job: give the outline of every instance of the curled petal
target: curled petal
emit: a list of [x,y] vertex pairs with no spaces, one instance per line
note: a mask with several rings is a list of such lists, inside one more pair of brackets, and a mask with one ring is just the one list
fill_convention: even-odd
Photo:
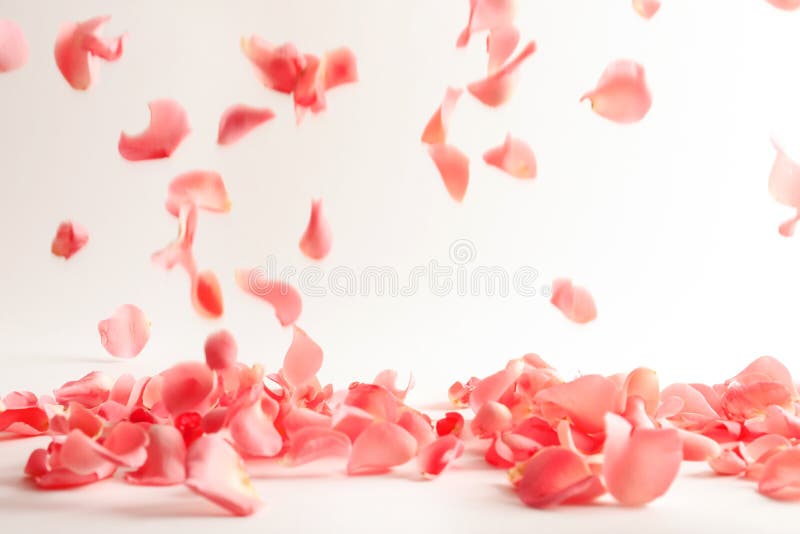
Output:
[[201,316],[212,319],[221,317],[224,311],[223,299],[219,282],[215,274],[211,271],[203,271],[198,273],[193,277],[192,284],[192,302],[195,309]]
[[644,68],[638,63],[628,60],[618,60],[611,63],[603,73],[596,87],[582,96],[581,101],[587,99],[591,101],[593,111],[599,115],[614,122],[623,124],[637,122],[641,120],[648,112],[652,103],[652,97],[646,83]]
[[305,384],[314,379],[322,364],[323,358],[323,353],[321,348],[308,336],[304,330],[294,325],[293,328],[293,338],[290,346],[284,358],[282,370],[283,376],[292,387],[297,388]]
[[522,466],[522,474],[517,484],[516,490],[522,502],[531,507],[544,508],[565,504],[590,503],[605,492],[599,477],[593,474],[586,462],[578,453],[563,447],[554,446],[542,449]]
[[433,429],[431,421],[428,416],[410,408],[406,408],[397,420],[397,424],[405,429],[416,439],[418,447],[423,447],[427,445],[431,442],[436,439],[436,435]]
[[139,485],[146,485],[161,486],[178,484],[184,482],[186,478],[186,467],[187,451],[183,437],[178,429],[169,425],[153,424],[148,429],[149,442],[146,449],[146,460],[138,470],[128,473],[125,478],[127,482]]
[[634,9],[641,17],[645,19],[649,19],[654,16],[661,6],[660,0],[633,0],[632,4]]
[[170,157],[190,131],[188,117],[184,108],[176,100],[166,99],[151,101],[148,105],[150,112],[150,122],[147,128],[139,134],[131,136],[122,131],[119,139],[118,148],[121,156],[128,161],[137,161],[159,159]]
[[411,434],[398,425],[390,422],[383,421],[373,423],[358,435],[354,443],[347,467],[348,474],[361,474],[383,472],[395,466],[403,464],[413,458],[417,451],[417,442]]
[[333,457],[349,457],[351,449],[351,442],[346,434],[327,428],[311,426],[301,429],[292,435],[287,454],[287,460],[293,465],[299,465],[311,462],[318,459]]
[[511,96],[516,85],[516,78],[517,70],[522,63],[535,52],[536,48],[535,42],[531,41],[524,47],[516,57],[494,72],[484,79],[472,83],[467,86],[468,91],[476,98],[484,104],[491,107],[496,107],[501,105],[508,101]]
[[421,136],[421,142],[429,144],[441,144],[445,143],[451,115],[453,113],[455,106],[463,91],[459,88],[448,87],[443,100],[439,107],[429,120]]
[[260,500],[244,468],[243,461],[236,452],[221,436],[214,434],[204,436],[195,441],[189,449],[187,459],[187,476],[186,485],[195,492],[238,516],[251,515],[260,504]]
[[209,410],[215,390],[215,379],[214,372],[201,362],[182,362],[161,373],[162,382],[161,391],[161,399],[166,409],[173,418],[188,412],[196,412],[202,414]]
[[16,433],[22,435],[38,435],[48,430],[49,426],[49,419],[47,414],[42,408],[35,406],[30,407],[6,409],[0,412],[0,432],[5,431]]
[[324,84],[326,91],[340,85],[351,83],[358,81],[357,64],[356,58],[353,52],[344,46],[336,49],[326,52],[324,57],[325,61]]
[[80,224],[70,221],[65,221],[60,224],[51,245],[51,251],[53,255],[68,259],[80,250],[87,244],[89,237],[87,230]]
[[597,316],[597,310],[593,297],[585,288],[578,286],[574,286],[571,280],[567,279],[555,279],[552,285],[552,292],[551,303],[555,306],[570,320],[578,324],[583,324],[593,321]]
[[656,372],[648,368],[640,367],[629,373],[625,380],[624,387],[625,393],[628,398],[635,397],[639,397],[644,401],[647,414],[652,417],[655,414],[659,404],[660,398],[659,382]]
[[59,404],[66,405],[72,402],[77,402],[87,408],[95,408],[104,402],[108,399],[113,382],[110,377],[98,371],[94,371],[75,381],[69,381],[53,392],[55,399]]
[[459,412],[446,412],[444,417],[436,422],[436,431],[439,436],[443,436],[449,434],[453,434],[457,436],[460,436],[464,426],[464,418]]
[[670,428],[654,429],[640,428],[632,429],[630,424],[620,416],[610,413],[606,417],[606,439],[604,449],[603,473],[608,490],[620,503],[630,506],[643,505],[663,495],[668,489],[677,475],[683,456],[681,439],[677,431]]
[[137,424],[126,422],[121,422],[114,426],[102,444],[94,440],[79,430],[72,430],[60,449],[59,460],[62,466],[79,475],[88,475],[96,473],[102,470],[105,464],[110,463],[116,466],[132,468],[138,468],[146,461],[147,455],[146,448],[148,441],[148,434]]
[[397,371],[391,369],[387,369],[380,372],[373,381],[373,384],[381,386],[390,392],[396,398],[400,401],[404,401],[408,393],[414,387],[414,377],[410,373],[408,381],[404,389],[401,389],[396,385],[398,376]]
[[28,56],[28,44],[22,29],[13,21],[6,19],[0,19],[0,73],[12,71],[22,67],[27,62]]
[[586,375],[566,383],[556,385],[538,392],[534,400],[539,403],[542,412],[547,419],[569,418],[578,429],[586,433],[593,433],[602,431],[605,427],[605,414],[610,413],[617,413],[621,411],[620,400],[620,393],[616,384],[610,379],[597,375]]
[[485,378],[477,383],[470,395],[469,402],[469,406],[476,414],[486,402],[499,400],[506,391],[521,375],[523,367],[517,360],[511,360],[504,369]]
[[507,25],[492,28],[487,38],[488,66],[488,71],[490,75],[500,69],[507,59],[512,55],[518,44],[520,39],[520,32],[514,25]]
[[537,165],[534,153],[527,143],[521,139],[513,138],[508,134],[503,144],[493,148],[484,153],[483,158],[486,163],[499,169],[514,177],[523,179],[527,178],[531,179],[536,177],[537,171]]
[[174,178],[169,185],[166,206],[168,212],[177,217],[182,206],[186,204],[193,204],[199,209],[214,212],[226,212],[230,210],[231,203],[222,178],[219,173],[212,171],[195,170],[184,173]]
[[457,47],[463,47],[467,45],[472,33],[508,26],[512,23],[516,12],[516,0],[470,0],[470,11],[468,23],[466,27],[459,36],[457,43]]
[[800,498],[800,447],[781,451],[772,456],[765,464],[758,487],[759,492],[770,497],[781,499],[795,499]]
[[312,200],[311,213],[310,218],[306,229],[299,243],[300,249],[309,259],[317,260],[321,260],[329,253],[332,243],[332,231],[329,223],[323,211],[321,199]]
[[98,330],[103,347],[113,356],[121,358],[132,358],[138,355],[147,343],[150,336],[150,321],[141,309],[132,304],[126,304],[117,308],[109,318],[103,320],[98,323]]
[[729,476],[730,475],[738,475],[744,472],[747,468],[747,464],[739,452],[737,447],[728,447],[720,449],[720,453],[708,460],[709,466],[713,469],[716,474]]
[[464,446],[463,441],[451,434],[449,434],[439,438],[420,449],[417,456],[419,469],[424,478],[433,478],[439,475],[449,465],[463,454]]
[[254,457],[272,457],[278,454],[283,447],[283,439],[276,429],[273,422],[264,412],[259,398],[255,398],[245,406],[237,410],[230,420],[229,425],[231,436],[237,449],[244,455]]
[[471,424],[471,430],[474,435],[481,438],[487,438],[497,433],[501,433],[511,429],[512,425],[512,415],[507,406],[495,401],[489,401],[481,406]]
[[260,80],[266,87],[289,95],[295,88],[299,74],[305,69],[305,60],[293,44],[289,43],[278,46],[274,46],[257,36],[241,39],[241,46],[244,53],[254,66]]
[[102,16],[78,23],[66,23],[61,26],[55,45],[55,58],[57,66],[65,79],[74,89],[85,90],[90,87],[96,74],[96,57],[109,61],[115,61],[121,57],[123,51],[124,35],[108,40],[103,40],[100,35],[102,28],[111,16]]
[[194,204],[188,203],[180,207],[178,218],[178,233],[177,238],[164,248],[152,254],[151,261],[156,265],[169,271],[176,265],[182,266],[193,279],[196,274],[196,264],[192,250],[197,222],[197,209]]
[[751,384],[755,382],[774,382],[780,384],[786,388],[792,398],[796,399],[798,395],[796,387],[790,372],[781,362],[774,358],[769,356],[762,356],[752,362],[736,376],[726,381],[726,385],[736,382],[746,384]]
[[241,269],[236,272],[236,281],[241,289],[267,302],[274,308],[276,316],[283,327],[293,324],[299,316],[302,310],[302,301],[299,293],[294,287],[283,281],[267,279],[263,270],[259,268],[253,269]]
[[249,106],[242,104],[235,104],[226,109],[221,116],[219,124],[217,143],[220,145],[227,145],[232,144],[240,139],[257,127],[272,119],[275,115],[273,111],[267,108],[258,108]]
[[443,144],[435,144],[428,147],[429,154],[437,168],[447,190],[451,197],[458,202],[462,201],[466,192],[469,180],[469,158],[455,146]]
[[204,349],[206,359],[206,363],[210,369],[215,370],[229,369],[235,366],[237,357],[238,349],[236,342],[232,334],[227,330],[223,329],[210,334],[205,342]]
[[800,8],[800,0],[767,0],[770,4],[779,9],[787,11],[791,11]]

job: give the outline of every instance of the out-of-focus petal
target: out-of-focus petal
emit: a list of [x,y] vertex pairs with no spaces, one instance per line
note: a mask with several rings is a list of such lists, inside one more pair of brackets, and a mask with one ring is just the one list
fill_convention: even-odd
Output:
[[31,407],[8,409],[0,411],[0,432],[7,431],[23,435],[38,435],[48,430],[49,426],[49,419],[47,413],[42,409],[36,406]]
[[282,326],[287,326],[293,324],[299,316],[302,310],[302,301],[299,292],[292,286],[286,282],[270,279],[265,276],[265,272],[261,268],[241,269],[236,272],[236,282],[242,290],[255,296],[269,303],[275,309],[275,314]]
[[639,397],[644,401],[647,415],[654,416],[658,407],[660,399],[659,381],[656,372],[647,368],[641,367],[632,371],[626,378],[624,385],[624,389],[626,397]]
[[150,122],[147,128],[138,134],[132,135],[122,132],[119,139],[118,148],[121,156],[128,161],[137,161],[159,159],[170,157],[190,131],[190,127],[186,111],[177,101],[169,99],[152,100],[148,105],[150,112]]
[[261,502],[244,468],[243,461],[236,452],[221,436],[215,434],[204,436],[195,441],[189,449],[187,459],[187,476],[186,485],[195,492],[238,516],[252,515]]
[[759,492],[770,497],[781,499],[800,499],[800,448],[794,448],[778,452],[767,461],[764,467],[758,487]]
[[289,43],[278,46],[274,46],[257,36],[252,36],[248,38],[242,37],[241,46],[244,53],[254,66],[261,82],[269,88],[289,95],[295,88],[299,74],[305,69],[305,59],[295,46]]
[[390,422],[383,421],[374,423],[361,432],[353,444],[351,455],[347,467],[348,474],[360,474],[384,472],[391,468],[405,463],[414,457],[417,451],[417,443],[414,437],[399,425]]
[[501,433],[511,429],[512,425],[512,416],[511,412],[507,406],[495,401],[488,401],[481,406],[471,423],[471,427],[472,434],[480,438],[485,438],[490,437],[497,433]]
[[184,268],[191,278],[195,278],[197,268],[192,249],[197,222],[197,207],[191,203],[180,205],[178,220],[178,234],[175,240],[164,248],[151,255],[151,260],[155,265],[170,271],[176,264]]
[[235,340],[233,336],[228,330],[222,329],[211,334],[207,337],[204,348],[206,363],[210,369],[215,370],[227,369],[235,366],[238,352],[238,348]]
[[722,452],[721,446],[714,440],[701,434],[681,429],[677,429],[683,445],[683,457],[684,461],[708,461],[719,456]]
[[80,224],[70,221],[65,221],[60,224],[51,245],[51,251],[53,255],[68,259],[80,250],[87,244],[89,237],[87,230]]
[[645,19],[649,19],[654,16],[661,6],[660,0],[633,0],[632,4],[634,9],[641,17]]
[[291,436],[287,456],[287,460],[293,465],[299,465],[311,462],[318,459],[333,457],[349,457],[351,449],[351,442],[346,434],[328,428],[311,426],[299,430]]
[[232,144],[240,139],[257,127],[275,117],[274,112],[268,108],[258,108],[249,106],[242,104],[236,104],[227,108],[223,113],[219,122],[217,143],[220,145],[227,145]]
[[508,133],[503,144],[490,149],[484,153],[483,158],[486,163],[499,169],[514,177],[524,179],[526,178],[531,179],[536,177],[537,171],[537,165],[534,153],[528,144],[521,139],[513,138]]
[[184,482],[186,478],[186,466],[187,452],[183,436],[175,427],[168,425],[153,424],[148,429],[149,442],[146,449],[147,460],[138,470],[128,473],[125,478],[127,482],[134,484],[159,486],[172,485]]
[[229,422],[230,433],[236,447],[243,455],[254,457],[272,457],[278,454],[283,447],[283,440],[280,434],[276,429],[272,420],[265,414],[259,398],[257,396],[235,412]]
[[439,419],[436,423],[436,431],[439,436],[443,436],[451,433],[457,436],[460,436],[464,426],[464,418],[459,412],[447,412],[442,419]]
[[397,419],[397,424],[409,432],[415,439],[419,448],[423,447],[436,439],[436,435],[429,417],[421,412],[414,410],[410,408],[406,408]]
[[470,12],[467,25],[458,37],[457,44],[458,47],[463,47],[467,45],[472,34],[480,31],[491,30],[495,28],[508,26],[512,23],[516,13],[516,0],[470,0]]
[[563,447],[554,446],[543,448],[522,466],[522,474],[515,488],[522,502],[531,507],[544,508],[565,504],[576,504],[592,502],[606,491],[598,476],[592,473],[585,460],[578,453]]
[[199,209],[220,213],[229,211],[231,203],[222,178],[219,173],[213,171],[193,170],[177,176],[169,183],[166,205],[167,211],[177,217],[182,206],[186,204],[193,204]]
[[423,447],[419,451],[417,457],[420,473],[426,478],[433,478],[439,475],[449,465],[463,454],[464,446],[462,440],[452,434],[448,434],[439,438]]
[[476,98],[487,106],[496,107],[505,103],[512,96],[516,83],[516,76],[517,70],[522,63],[535,52],[536,48],[535,42],[531,41],[523,48],[515,58],[511,60],[484,79],[471,83],[467,87],[468,91]]
[[466,192],[469,180],[469,158],[455,146],[444,144],[435,144],[428,147],[429,154],[437,168],[447,190],[451,197],[458,202],[462,201]]
[[344,46],[336,49],[326,52],[324,56],[325,63],[324,82],[325,89],[328,90],[343,84],[358,82],[357,63],[356,58],[353,52]]
[[652,96],[646,83],[644,68],[639,64],[630,60],[616,60],[610,64],[603,73],[596,87],[582,96],[580,100],[590,99],[594,112],[607,119],[622,124],[637,122],[644,118],[652,105]]
[[56,63],[65,80],[76,90],[88,90],[96,76],[97,67],[96,62],[98,57],[107,61],[115,61],[121,57],[123,51],[124,35],[108,40],[103,40],[100,34],[105,23],[110,20],[110,16],[102,16],[78,23],[66,23],[61,26],[56,42],[54,51]]
[[205,363],[192,361],[179,363],[161,373],[162,381],[161,398],[166,409],[173,418],[187,412],[196,412],[202,414],[209,410],[215,391],[215,376],[213,371],[209,369]]
[[68,382],[64,384],[54,392],[55,399],[59,404],[66,405],[72,402],[77,402],[87,408],[95,408],[107,400],[113,383],[112,379],[103,373],[94,371],[77,380]]
[[792,218],[781,224],[779,228],[780,234],[786,237],[793,236],[796,224],[800,218],[800,164],[788,156],[779,144],[773,139],[772,143],[777,153],[769,176],[768,187],[770,193],[777,202],[798,209],[797,214]]
[[214,319],[221,317],[224,311],[223,299],[220,285],[215,273],[207,270],[197,273],[192,282],[192,302],[195,309],[202,317]]
[[535,397],[535,402],[539,403],[542,412],[547,419],[568,418],[583,432],[590,433],[601,432],[605,427],[605,415],[610,412],[617,413],[622,409],[620,402],[620,391],[612,380],[599,375],[586,375],[566,383],[555,385],[546,389],[539,391]]
[[412,374],[409,375],[408,381],[404,389],[400,389],[397,385],[398,372],[392,369],[387,369],[378,373],[372,383],[383,387],[390,392],[400,401],[404,401],[408,393],[414,387],[414,378]]
[[445,143],[450,120],[456,104],[464,90],[459,88],[448,87],[443,100],[439,107],[430,118],[421,136],[421,142],[429,144],[440,144]]
[[520,39],[520,32],[514,25],[506,25],[493,28],[487,37],[488,69],[489,75],[500,69],[505,63],[508,58],[512,55],[518,44]]
[[6,19],[0,19],[0,73],[12,71],[24,66],[28,58],[28,44],[22,29],[13,21]]
[[742,473],[746,470],[747,466],[746,462],[739,453],[738,447],[725,447],[720,450],[719,454],[713,457],[708,460],[709,466],[713,469],[716,474],[727,476],[738,475]]
[[110,317],[98,322],[98,330],[102,344],[106,351],[113,356],[123,358],[133,358],[141,352],[149,340],[150,334],[150,321],[141,309],[131,304],[124,304],[116,309]]
[[312,200],[310,219],[299,244],[300,250],[310,259],[317,260],[321,260],[329,253],[332,243],[332,231],[329,223],[324,213],[321,199]]
[[570,279],[561,278],[553,281],[551,303],[555,306],[570,320],[578,324],[583,324],[593,321],[597,316],[597,309],[592,295],[584,288],[580,286],[574,286]]
[[148,434],[137,424],[126,422],[121,422],[114,426],[102,444],[89,437],[80,430],[74,430],[68,435],[61,448],[59,456],[59,460],[62,466],[79,475],[88,475],[99,472],[107,462],[118,466],[136,469],[145,463],[147,457],[146,448],[148,441]]
[[282,372],[284,377],[291,386],[297,388],[313,380],[322,365],[323,357],[322,349],[310,338],[304,330],[294,325],[293,328],[293,338],[290,346],[283,360]]

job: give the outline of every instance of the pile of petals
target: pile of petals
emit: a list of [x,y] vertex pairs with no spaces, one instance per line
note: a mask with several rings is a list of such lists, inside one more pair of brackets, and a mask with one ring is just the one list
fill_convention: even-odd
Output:
[[735,377],[713,386],[677,383],[661,389],[655,371],[643,368],[612,376],[586,375],[566,382],[535,353],[511,361],[496,374],[451,385],[449,396],[455,408],[436,420],[404,403],[413,382],[398,388],[396,371],[382,371],[372,383],[355,382],[339,392],[316,377],[323,364],[323,350],[299,327],[293,326],[293,339],[276,374],[239,362],[235,338],[224,329],[207,337],[204,361],[181,362],[154,376],[136,378],[128,374],[115,379],[94,371],[41,397],[26,391],[11,392],[0,401],[0,430],[23,436],[48,436],[50,443],[32,452],[23,471],[39,489],[68,489],[115,477],[130,484],[160,486],[181,484],[235,515],[251,515],[261,503],[247,473],[249,460],[277,457],[290,467],[324,459],[337,460],[349,476],[381,474],[413,461],[421,478],[434,479],[467,452],[483,454],[489,467],[505,469],[522,503],[539,508],[592,502],[607,493],[624,506],[644,505],[664,494],[672,484],[683,461],[704,461],[719,475],[744,477],[757,482],[760,493],[779,500],[800,498],[800,406],[797,389],[787,369],[773,357],[760,357]]

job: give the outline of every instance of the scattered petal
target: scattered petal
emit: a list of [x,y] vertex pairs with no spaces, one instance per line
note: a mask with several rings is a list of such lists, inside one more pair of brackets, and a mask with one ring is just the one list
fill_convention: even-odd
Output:
[[494,107],[500,106],[510,99],[516,86],[517,70],[524,60],[531,56],[536,51],[536,46],[535,42],[531,41],[522,49],[516,57],[494,72],[484,79],[472,83],[467,86],[468,91],[476,98],[487,106]]
[[12,71],[21,68],[27,62],[28,56],[28,44],[22,29],[13,21],[6,19],[0,19],[0,73]]
[[147,459],[138,470],[128,473],[125,478],[127,482],[139,485],[163,486],[178,484],[184,482],[186,478],[186,468],[187,452],[183,437],[178,429],[169,425],[153,424],[148,429],[149,442],[146,449]]
[[161,373],[162,380],[161,397],[166,409],[173,418],[188,412],[196,412],[202,414],[209,410],[215,391],[215,379],[214,372],[201,362],[182,362]]
[[96,76],[97,67],[96,62],[98,58],[108,61],[115,61],[121,57],[123,51],[124,35],[106,41],[100,36],[103,26],[110,20],[111,16],[102,16],[78,23],[66,23],[61,26],[55,45],[55,58],[57,66],[65,79],[75,90],[86,90],[91,86]]
[[646,84],[644,68],[638,63],[628,60],[615,60],[605,69],[596,87],[582,96],[580,100],[590,99],[594,112],[607,119],[622,124],[638,122],[646,115],[652,105],[652,99],[650,91]]
[[147,343],[150,336],[150,322],[142,310],[132,304],[126,304],[117,308],[110,317],[99,322],[98,329],[103,347],[113,356],[121,358],[132,358],[138,355]]
[[470,11],[468,23],[466,27],[459,36],[457,43],[457,47],[463,47],[467,45],[472,34],[478,32],[508,26],[512,24],[516,11],[516,4],[515,0],[470,0]]
[[386,471],[391,468],[405,463],[414,457],[417,451],[417,442],[411,434],[397,424],[385,421],[372,423],[355,439],[347,468],[348,475],[362,474]]
[[302,465],[322,458],[339,457],[349,457],[351,450],[351,442],[347,435],[329,428],[310,426],[298,431],[291,436],[287,458],[291,465]]
[[275,310],[275,314],[282,326],[287,326],[293,324],[299,316],[302,310],[302,302],[299,292],[292,286],[285,282],[278,280],[266,279],[264,269],[257,268],[253,269],[241,269],[236,271],[236,281],[241,289],[269,303]]
[[265,123],[275,117],[274,112],[267,108],[258,108],[249,106],[242,104],[235,104],[226,109],[220,118],[217,143],[220,145],[227,145],[232,144],[240,139],[257,127]]
[[330,225],[323,211],[321,199],[312,200],[311,213],[307,227],[299,243],[300,249],[307,258],[314,260],[321,260],[329,253],[332,243],[332,233]]
[[453,434],[449,434],[441,437],[421,448],[418,454],[418,461],[419,469],[423,477],[430,478],[438,476],[449,465],[463,454],[464,448],[463,442]]
[[356,58],[353,52],[346,47],[342,47],[326,52],[324,57],[325,61],[325,73],[324,84],[326,91],[340,85],[358,82],[357,63]]
[[121,156],[128,161],[138,161],[168,158],[177,148],[190,131],[188,117],[184,108],[176,100],[167,99],[153,100],[148,105],[150,112],[150,122],[147,128],[139,134],[131,136],[122,131],[119,138],[118,147]]
[[241,39],[241,46],[244,53],[254,66],[261,82],[270,89],[288,94],[294,91],[299,75],[306,67],[305,59],[291,42],[276,47],[257,36]]
[[235,366],[237,358],[238,348],[235,339],[228,330],[222,329],[209,335],[205,342],[204,349],[206,359],[206,363],[210,369],[215,370],[229,369]]
[[487,38],[488,66],[488,73],[492,74],[501,68],[514,52],[520,40],[520,32],[514,25],[508,25],[492,28]]
[[89,239],[87,230],[80,224],[70,221],[65,221],[60,224],[51,246],[51,251],[53,255],[68,259],[84,247],[87,243]]
[[469,160],[467,156],[457,148],[451,145],[441,144],[429,145],[429,154],[437,168],[440,174],[446,188],[451,197],[458,202],[462,202],[467,189],[469,178]]
[[633,0],[633,8],[641,17],[645,19],[649,19],[654,16],[661,6],[660,0]]
[[553,507],[562,504],[580,504],[592,502],[606,491],[598,476],[593,473],[584,459],[578,453],[566,448],[553,446],[543,448],[522,466],[522,474],[515,488],[522,502],[529,506],[539,508]]
[[765,465],[758,484],[758,491],[763,494],[776,499],[790,499],[795,500],[800,498],[800,448],[782,450],[770,458]]
[[458,88],[448,87],[446,91],[445,96],[440,106],[429,120],[421,136],[421,142],[429,144],[441,144],[445,143],[450,120],[456,104],[464,90]]
[[503,144],[497,147],[491,149],[484,153],[483,158],[486,163],[499,169],[514,177],[524,179],[526,178],[531,179],[536,177],[537,171],[537,165],[534,153],[526,142],[520,139],[513,138],[508,133]]
[[597,316],[597,310],[593,297],[585,288],[578,286],[574,286],[571,280],[562,278],[554,280],[552,284],[552,292],[551,303],[555,306],[570,320],[578,324],[584,324],[593,321]]

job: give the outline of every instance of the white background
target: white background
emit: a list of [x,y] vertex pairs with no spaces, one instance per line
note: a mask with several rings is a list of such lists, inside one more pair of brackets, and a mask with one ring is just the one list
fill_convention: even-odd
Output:
[[[451,121],[450,140],[471,156],[471,181],[463,206],[450,200],[418,136],[449,85],[462,85],[485,76],[483,35],[461,51],[453,45],[469,14],[467,0],[144,1],[0,1],[0,16],[18,21],[29,38],[30,61],[22,70],[0,76],[0,223],[3,257],[0,267],[0,393],[19,388],[43,392],[96,368],[111,373],[154,373],[181,359],[199,358],[206,333],[225,325],[237,336],[243,360],[277,369],[290,337],[265,305],[237,290],[232,270],[263,264],[271,254],[281,266],[309,266],[296,245],[306,225],[311,197],[323,197],[336,242],[320,268],[394,266],[403,280],[413,266],[447,262],[451,242],[468,238],[478,253],[471,266],[535,267],[541,274],[536,287],[567,275],[594,292],[600,317],[587,327],[570,324],[542,296],[436,296],[424,288],[411,297],[306,297],[300,323],[326,352],[321,378],[342,387],[389,367],[417,376],[410,402],[423,407],[443,398],[451,381],[495,371],[509,359],[534,350],[564,372],[616,372],[647,364],[667,381],[722,381],[759,355],[772,354],[799,371],[797,322],[800,252],[797,240],[779,237],[776,226],[792,214],[767,194],[767,178],[773,158],[771,135],[800,156],[800,76],[795,62],[800,45],[800,13],[779,12],[764,0],[668,0],[652,21],[640,20],[626,0],[522,1],[517,22],[524,39],[536,39],[539,51],[523,65],[516,95],[497,111],[464,94]],[[639,512],[600,507],[543,514],[518,506],[501,472],[465,472],[425,485],[388,479],[296,478],[258,482],[270,507],[245,524],[280,532],[320,530],[330,521],[360,529],[436,528],[440,532],[484,532],[500,520],[505,531],[606,524],[624,529],[650,522],[649,531],[693,528],[698,521],[735,529],[771,517],[783,529],[797,508],[763,500],[748,483],[685,476],[666,498]],[[1,521],[21,526],[40,513],[74,523],[99,514],[86,528],[140,529],[155,516],[175,518],[214,510],[172,488],[161,493],[106,484],[72,493],[36,494],[17,482],[31,441],[2,445]],[[149,255],[174,237],[175,223],[162,207],[171,177],[196,167],[221,171],[234,204],[229,215],[201,213],[195,249],[200,267],[215,269],[221,280],[227,309],[223,319],[212,323],[194,315],[183,272],[165,273],[150,264]],[[253,33],[315,53],[346,44],[356,53],[361,81],[328,93],[329,110],[296,128],[290,99],[261,87],[239,47],[239,37]],[[125,53],[117,63],[100,65],[100,81],[85,94],[69,88],[54,65],[53,45],[60,23],[113,14],[105,34],[129,33]],[[601,119],[578,101],[610,61],[624,56],[644,64],[655,103],[642,123],[623,127]],[[169,160],[130,164],[115,149],[120,131],[137,132],[147,124],[149,99],[173,97],[187,107],[193,131]],[[127,301],[141,306],[153,321],[151,341],[136,361],[115,361],[102,350],[95,324]],[[518,181],[482,164],[482,151],[501,142],[507,130],[529,142],[537,155],[540,176],[533,182]],[[234,102],[272,107],[278,117],[230,148],[215,146],[218,116]],[[64,218],[84,223],[91,235],[89,246],[67,262],[49,255],[50,240]],[[382,505],[395,511],[369,520]],[[165,531],[179,522],[158,520]]]

